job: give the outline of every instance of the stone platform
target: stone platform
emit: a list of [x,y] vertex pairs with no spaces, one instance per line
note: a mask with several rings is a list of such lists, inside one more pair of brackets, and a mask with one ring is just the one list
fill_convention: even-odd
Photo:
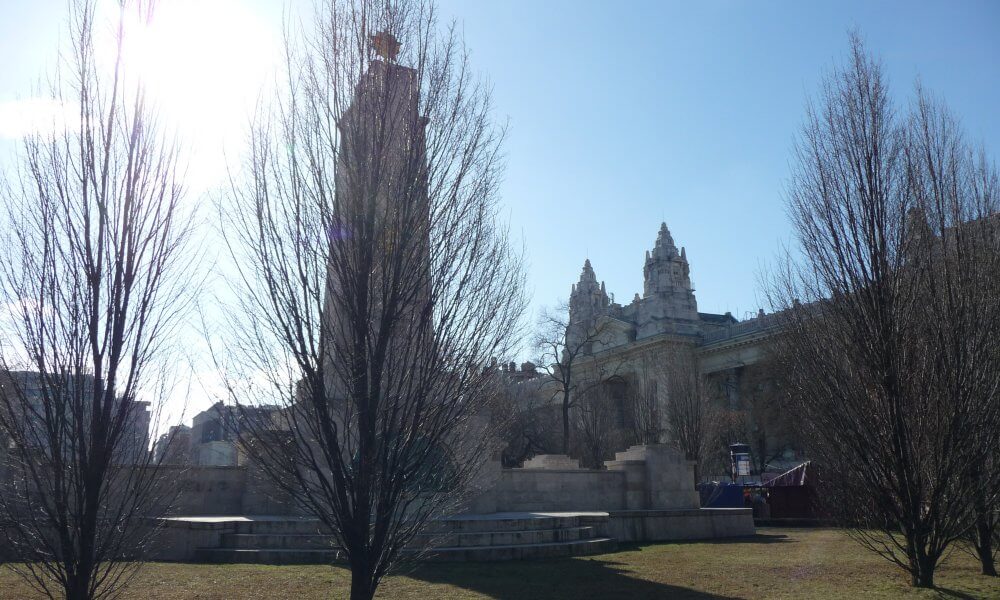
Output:
[[[755,533],[750,509],[681,509],[677,510],[642,510],[603,512],[513,512],[461,515],[433,521],[406,551],[428,561],[497,561],[560,558],[614,552],[619,542],[666,541],[750,536]],[[171,561],[217,563],[315,564],[338,562],[344,558],[332,537],[315,518],[279,516],[192,516],[165,518],[163,533],[153,559]]]
[[[642,542],[741,537],[755,534],[751,509],[702,509],[693,482],[694,465],[674,449],[663,445],[634,446],[620,453],[601,470],[581,469],[578,462],[563,455],[541,455],[518,469],[502,469],[497,461],[486,463],[474,493],[461,514],[433,522],[406,551],[430,560],[512,560],[563,557],[614,551],[618,542]],[[190,515],[163,519],[163,536],[153,559],[183,561],[291,563],[332,562],[342,557],[333,540],[315,518],[295,516],[293,502],[261,503],[262,493],[247,493],[246,480],[240,487],[227,479],[216,481],[202,472],[183,493],[179,509]],[[243,509],[225,516],[204,516],[208,510],[234,508],[238,505]],[[272,516],[252,516],[266,511]],[[284,510],[285,514],[269,512],[274,509]]]
[[[431,522],[426,533],[419,535],[407,552],[419,555],[420,560],[443,561],[496,561],[567,557],[610,552],[617,548],[616,541],[605,535],[609,518],[608,513],[496,513],[487,515],[461,515]],[[163,535],[154,559],[190,562],[222,563],[313,564],[337,562],[343,559],[342,552],[335,545],[334,537],[325,531],[317,519],[274,516],[253,516],[225,517],[193,516],[164,519]]]

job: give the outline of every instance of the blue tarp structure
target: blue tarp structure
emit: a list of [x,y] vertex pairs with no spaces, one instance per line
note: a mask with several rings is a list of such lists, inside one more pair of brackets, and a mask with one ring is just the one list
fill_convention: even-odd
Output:
[[735,508],[752,507],[754,512],[754,518],[766,521],[798,521],[813,524],[818,523],[814,483],[817,479],[814,467],[810,462],[806,462],[764,483],[758,481],[718,482],[702,483],[697,486],[699,492],[701,508]]
[[741,484],[736,484],[725,482],[699,483],[698,488],[700,496],[700,503],[702,508],[742,508],[745,506],[744,499],[744,486]]

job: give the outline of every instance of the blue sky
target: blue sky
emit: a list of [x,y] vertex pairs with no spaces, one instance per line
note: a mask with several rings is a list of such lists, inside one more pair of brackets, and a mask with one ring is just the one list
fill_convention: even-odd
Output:
[[757,275],[791,235],[781,196],[789,170],[789,151],[803,117],[806,96],[817,91],[821,74],[845,55],[849,29],[858,28],[873,51],[881,56],[901,102],[907,98],[918,74],[928,88],[944,96],[968,129],[995,156],[1000,144],[1000,2],[516,2],[463,2],[448,0],[441,7],[459,19],[476,63],[493,81],[498,114],[509,117],[508,167],[504,198],[526,240],[536,304],[549,304],[567,295],[587,256],[620,302],[641,291],[644,250],[652,247],[660,220],[666,221],[678,245],[686,245],[700,311],[731,312],[739,318],[758,308]]
[[[666,221],[679,245],[686,246],[701,311],[731,312],[740,319],[758,308],[757,275],[791,236],[782,198],[791,146],[803,115],[804,99],[817,90],[819,79],[846,51],[848,30],[858,27],[872,51],[881,56],[900,100],[905,101],[918,74],[927,88],[944,96],[971,134],[995,156],[1000,140],[1000,2],[604,2],[440,0],[441,16],[456,19],[472,52],[473,64],[493,84],[497,117],[509,123],[508,167],[502,195],[514,232],[524,237],[533,311],[566,297],[587,256],[619,301],[627,302],[642,286],[643,251],[652,247],[660,221]],[[31,96],[31,84],[51,61],[65,5],[64,0],[0,0],[0,104]],[[280,35],[282,5],[275,0],[201,0],[198,6],[219,8],[201,24],[232,37],[239,53],[270,46]],[[212,164],[220,146],[200,140],[198,164]],[[234,25],[255,27],[251,36],[232,32]],[[187,35],[178,40],[178,53],[191,45]],[[266,72],[265,61],[254,59],[260,72]],[[190,91],[184,101],[201,102]],[[249,96],[252,84],[237,91]]]

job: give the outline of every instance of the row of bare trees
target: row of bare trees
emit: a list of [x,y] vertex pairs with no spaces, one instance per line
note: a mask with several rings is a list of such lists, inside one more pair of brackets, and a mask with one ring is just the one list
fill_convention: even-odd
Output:
[[985,573],[995,574],[991,544],[995,534],[998,492],[997,449],[1000,443],[1000,243],[998,179],[995,166],[965,138],[957,121],[943,104],[918,86],[908,105],[894,103],[882,67],[853,36],[850,59],[827,77],[818,99],[811,104],[797,148],[787,200],[800,252],[774,280],[772,301],[783,311],[784,328],[775,345],[789,407],[796,414],[813,458],[821,465],[827,507],[863,545],[908,571],[914,586],[933,587],[935,569],[953,543],[972,537]]

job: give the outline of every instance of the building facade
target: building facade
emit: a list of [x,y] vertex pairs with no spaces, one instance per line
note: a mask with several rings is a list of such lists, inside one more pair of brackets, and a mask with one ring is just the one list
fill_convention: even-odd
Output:
[[[69,437],[76,426],[74,410],[86,414],[90,409],[93,394],[94,378],[90,375],[81,375],[77,377],[49,375],[47,379],[40,373],[33,371],[6,371],[0,374],[0,394],[7,396],[6,402],[0,402],[0,410],[8,407],[17,414],[10,415],[12,423],[19,423],[18,428],[25,443],[33,447],[43,456],[53,451],[55,437],[46,426],[57,427],[63,431],[64,440],[58,446],[70,449]],[[114,412],[125,408],[126,421],[120,440],[116,445],[115,463],[122,465],[146,463],[150,449],[150,429],[151,419],[149,402],[122,397],[117,397]],[[0,431],[0,445],[9,451],[15,443],[14,433]],[[48,412],[53,415],[46,421],[44,415]]]
[[[566,343],[567,348],[581,348],[578,364],[580,377],[592,379],[597,390],[602,388],[617,412],[611,420],[613,426],[626,430],[637,427],[627,405],[638,396],[653,396],[651,410],[659,421],[660,441],[670,441],[669,411],[665,406],[677,390],[676,380],[694,370],[700,380],[699,392],[713,408],[713,418],[731,420],[712,430],[722,432],[715,444],[721,456],[726,442],[745,442],[753,447],[756,471],[782,470],[802,458],[785,416],[776,402],[775,384],[767,361],[767,341],[778,321],[760,310],[755,318],[740,321],[731,314],[699,313],[686,248],[677,246],[665,222],[660,227],[652,248],[646,252],[643,268],[644,281],[642,293],[636,293],[628,304],[616,303],[588,258],[585,262],[578,282],[571,287]],[[617,444],[636,441],[625,432]]]
[[160,435],[153,447],[154,457],[154,464],[163,464],[184,465],[193,463],[191,454],[192,442],[192,429],[185,425],[181,424],[168,427],[168,431]]

